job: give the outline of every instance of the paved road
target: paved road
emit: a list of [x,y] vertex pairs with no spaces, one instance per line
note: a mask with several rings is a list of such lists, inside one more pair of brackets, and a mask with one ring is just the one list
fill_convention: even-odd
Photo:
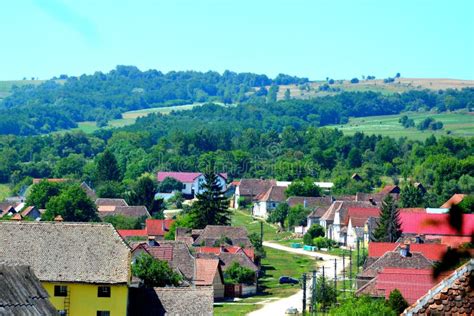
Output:
[[[317,258],[319,257],[324,259],[317,265],[319,266],[318,275],[322,272],[322,266],[325,266],[325,275],[329,278],[334,279],[334,258],[337,262],[337,275],[342,274],[342,259],[337,256],[328,255],[323,253],[305,251],[300,248],[293,248],[269,242],[263,242],[263,246],[272,248],[292,253],[309,256]],[[296,307],[300,313],[302,309],[303,291],[302,289],[295,294],[291,296],[266,303],[264,303],[262,308],[248,314],[248,316],[265,316],[269,315],[274,316],[285,315],[286,308],[292,307]],[[311,279],[309,279],[307,283],[308,290],[307,291],[308,295],[310,292]]]

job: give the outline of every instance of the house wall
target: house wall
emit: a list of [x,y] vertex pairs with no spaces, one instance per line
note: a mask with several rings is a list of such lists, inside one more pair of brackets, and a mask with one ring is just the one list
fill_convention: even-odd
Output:
[[267,216],[267,203],[265,202],[255,202],[253,208],[253,215],[259,217],[266,218]]
[[356,247],[357,241],[357,237],[355,229],[352,225],[351,219],[349,219],[349,221],[347,229],[347,246],[350,247]]
[[214,295],[214,298],[217,299],[224,298],[225,287],[219,271],[215,274],[213,282]]
[[128,287],[126,284],[122,285],[104,285],[106,286],[110,286],[111,292],[111,297],[98,297],[98,285],[81,283],[65,283],[41,282],[43,286],[49,294],[49,298],[54,307],[58,310],[65,310],[64,302],[66,297],[54,297],[54,285],[64,285],[68,286],[69,296],[70,299],[68,316],[95,316],[98,311],[110,311],[110,315],[119,316],[125,316],[127,313],[128,295]]
[[240,197],[240,189],[239,187],[241,186],[237,186],[235,190],[234,197],[234,206],[237,210],[239,208],[239,204],[238,201]]
[[187,183],[183,183],[184,187],[182,190],[182,193],[187,195],[191,195],[192,193],[192,191],[194,184],[193,182],[188,182],[190,183],[185,182]]

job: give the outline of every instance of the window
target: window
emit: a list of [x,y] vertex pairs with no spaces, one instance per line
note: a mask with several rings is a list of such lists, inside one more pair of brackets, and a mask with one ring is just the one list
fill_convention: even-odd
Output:
[[66,297],[67,295],[67,286],[57,285],[55,285],[54,288],[54,296],[59,297]]
[[108,286],[99,286],[98,289],[98,297],[110,297],[111,295],[110,287]]
[[100,316],[110,316],[110,311],[97,311],[97,314],[95,315]]

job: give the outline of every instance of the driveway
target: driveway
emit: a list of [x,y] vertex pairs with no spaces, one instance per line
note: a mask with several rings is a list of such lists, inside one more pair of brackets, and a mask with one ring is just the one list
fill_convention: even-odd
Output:
[[[322,253],[305,251],[300,248],[292,248],[278,244],[267,242],[263,242],[263,246],[272,248],[292,253],[314,257],[319,257],[323,259],[318,265],[318,277],[322,272],[322,266],[325,266],[325,276],[331,279],[334,279],[334,259],[336,259],[337,265],[337,275],[342,274],[342,258],[335,256]],[[286,309],[290,307],[296,307],[300,313],[302,309],[303,291],[302,289],[295,294],[291,296],[264,303],[262,308],[247,314],[250,316],[264,316],[268,315],[275,316],[285,315]],[[310,299],[311,274],[309,274],[307,284],[307,299]]]

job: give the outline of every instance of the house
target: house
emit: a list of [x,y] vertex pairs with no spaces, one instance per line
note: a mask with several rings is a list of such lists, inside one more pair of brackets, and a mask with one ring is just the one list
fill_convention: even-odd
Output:
[[442,236],[461,236],[470,237],[474,232],[474,214],[462,214],[462,223],[461,231],[458,231],[449,224],[449,214],[412,213],[400,212],[400,216],[401,230],[404,236],[418,235],[423,234],[426,239],[434,239],[439,238]]
[[[202,184],[205,183],[205,178],[203,174],[198,172],[171,172],[159,171],[157,174],[157,178],[158,182],[162,182],[165,178],[172,178],[177,180],[182,183],[183,183],[183,187],[182,191],[183,195],[187,197],[194,198],[196,194],[202,193]],[[217,175],[218,179],[222,192],[226,192],[227,173],[221,173]]]
[[80,186],[84,191],[89,198],[93,201],[96,201],[98,197],[96,193],[86,182],[82,182]]
[[353,176],[352,174],[351,179],[355,180],[357,182],[363,181],[362,177],[357,173],[353,173]]
[[269,214],[273,210],[281,203],[285,202],[286,198],[285,193],[286,187],[280,186],[271,186],[267,191],[256,196],[252,212],[254,216],[263,218],[267,218]]
[[425,294],[405,310],[401,315],[407,316],[430,315],[471,315],[474,313],[473,290],[472,286],[474,275],[474,258],[469,261],[450,274],[446,276],[437,284],[425,292]]
[[463,199],[467,196],[464,194],[454,194],[451,198],[447,200],[444,204],[439,207],[441,208],[450,209],[453,205],[457,205],[463,201]]
[[32,270],[48,293],[51,302],[59,314],[76,315],[126,315],[128,298],[128,286],[131,278],[130,269],[130,248],[125,244],[111,224],[105,223],[30,222],[20,221],[0,221],[0,257],[2,262],[9,265],[19,263],[30,266]]
[[304,234],[306,230],[314,224],[319,224],[319,219],[333,202],[333,196],[313,197],[302,197],[292,196],[287,199],[287,202],[290,207],[293,207],[297,205],[301,205],[306,208],[312,210],[307,219],[307,223],[306,227],[295,227],[295,233],[299,233]]
[[376,193],[365,193],[357,192],[355,197],[355,201],[360,202],[369,202],[374,206],[381,206],[384,199],[389,195],[396,201],[399,200],[399,194],[397,193],[386,193],[382,192]]
[[400,187],[397,185],[386,185],[383,189],[382,187],[381,193],[388,194],[400,194]]
[[15,207],[9,203],[7,202],[3,202],[1,203],[0,204],[0,218],[4,216],[10,216],[16,213]]
[[423,183],[416,182],[412,184],[414,185],[414,187],[421,191],[421,192],[423,195],[426,194],[427,190],[426,189],[422,184]]
[[391,293],[394,289],[398,289],[408,304],[412,304],[415,302],[433,287],[439,279],[433,279],[433,269],[393,268],[384,268],[378,272],[376,277],[356,291],[356,296],[367,295],[376,298],[388,299]]
[[214,300],[213,287],[209,286],[199,286],[195,287],[175,287],[153,288],[130,288],[130,298],[129,311],[128,315],[133,316],[154,316],[158,315],[175,316],[213,316],[213,306]]
[[380,218],[380,208],[371,208],[349,207],[345,225],[346,225],[347,229],[346,246],[354,248],[357,246],[357,240],[361,241],[365,244],[367,244],[369,240],[370,233],[365,230],[367,222],[370,217],[375,218]]
[[164,220],[156,219],[152,219],[148,218],[145,222],[145,228],[143,229],[118,230],[119,235],[124,239],[135,237],[146,239],[149,237],[156,240],[164,240],[164,235],[168,232],[170,227],[174,220],[168,219]]
[[434,262],[425,257],[422,253],[410,251],[410,244],[400,246],[399,251],[386,251],[383,255],[366,266],[366,267],[362,272],[357,275],[356,280],[357,288],[360,289],[362,288],[373,279],[377,277],[378,273],[387,268],[410,269],[432,269],[434,265]]
[[239,183],[236,187],[234,197],[234,207],[237,208],[241,207],[240,200],[244,200],[245,202],[250,203],[254,201],[257,196],[267,191],[272,187],[276,185],[276,180],[250,179],[241,179]]
[[142,218],[150,218],[151,216],[145,206],[116,206],[111,210],[104,211],[104,208],[101,209],[103,210],[98,212],[99,217],[103,218],[107,216],[113,216],[120,215],[125,217]]
[[41,218],[42,213],[40,211],[36,206],[27,206],[21,211],[21,215],[23,218],[27,217],[31,219],[39,221]]
[[0,315],[41,315],[50,316],[57,315],[56,309],[49,300],[49,295],[30,267],[22,265],[10,265],[0,264]]
[[321,217],[320,220],[320,225],[324,228],[326,233],[326,237],[331,239],[339,243],[344,244],[346,243],[347,229],[346,223],[347,223],[348,208],[352,207],[365,208],[373,208],[373,204],[369,202],[343,201],[335,200],[331,205]]
[[95,203],[99,212],[112,211],[114,211],[117,206],[128,206],[128,204],[124,199],[112,198],[99,198],[95,200]]
[[181,275],[188,284],[193,282],[195,278],[195,262],[194,258],[190,252],[188,247],[185,243],[177,241],[161,241],[149,240],[149,242],[140,242],[132,247],[132,262],[134,262],[139,255],[146,253],[157,259],[167,261],[174,270]]
[[253,248],[244,248],[236,246],[221,246],[219,247],[195,247],[196,254],[197,253],[212,253],[216,255],[220,255],[222,253],[226,252],[234,254],[239,252],[243,252],[244,253],[254,262],[255,262],[255,253]]
[[52,183],[62,183],[67,182],[72,180],[65,178],[35,178],[32,180],[32,184],[37,184],[41,182],[42,181],[46,181]]
[[[444,254],[448,250],[448,246],[444,244],[434,243],[410,243],[410,251],[420,253],[428,259],[434,262],[440,262]],[[385,254],[385,253],[393,251],[400,251],[403,244],[399,243],[379,242],[370,242],[368,245],[368,256],[364,265],[364,266],[368,266],[377,260]]]
[[195,286],[212,286],[214,291],[214,299],[220,299],[224,298],[225,291],[224,278],[219,259],[205,258],[196,258],[196,267]]
[[194,233],[194,240],[193,245],[198,246],[206,246],[211,247],[220,246],[222,241],[229,245],[238,246],[244,248],[248,248],[253,246],[248,237],[248,233],[245,227],[222,226],[216,225],[208,225],[202,230],[194,230],[190,233]]

